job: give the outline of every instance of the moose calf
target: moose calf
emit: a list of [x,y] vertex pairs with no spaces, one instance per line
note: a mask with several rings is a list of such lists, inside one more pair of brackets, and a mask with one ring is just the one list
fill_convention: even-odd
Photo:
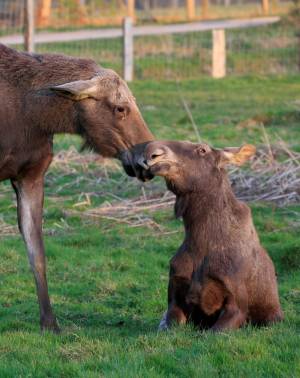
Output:
[[228,164],[241,165],[255,153],[255,146],[247,145],[238,148],[214,149],[205,144],[195,144],[187,142],[169,142],[155,141],[147,144],[142,155],[139,159],[141,165],[155,175],[164,177],[168,187],[176,195],[175,212],[177,217],[182,216],[185,228],[185,240],[176,254],[171,260],[168,293],[168,309],[161,322],[160,329],[167,328],[173,323],[185,323],[189,321],[202,328],[217,331],[239,328],[247,322],[259,325],[272,323],[284,319],[279,301],[276,278],[273,263],[261,245],[253,224],[249,207],[237,199],[234,194],[224,168]]

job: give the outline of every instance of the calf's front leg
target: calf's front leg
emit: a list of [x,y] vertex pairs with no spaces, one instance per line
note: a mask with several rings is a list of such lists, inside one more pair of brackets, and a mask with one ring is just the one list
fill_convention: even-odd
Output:
[[40,324],[42,330],[50,330],[56,333],[59,333],[59,327],[52,310],[48,293],[48,289],[46,275],[46,268],[44,247],[42,235],[42,223],[43,201],[44,194],[43,185],[43,174],[36,175],[31,172],[20,180],[11,181],[17,197],[18,217],[19,228],[25,242],[27,249],[29,260],[35,279],[39,304],[40,310]]
[[176,277],[170,277],[168,291],[168,310],[164,314],[160,322],[158,329],[159,331],[163,330],[167,330],[173,324],[185,324],[188,320],[188,316],[190,315],[190,311],[189,306],[186,302],[186,296],[189,289],[190,283],[190,279],[186,277],[174,276]]

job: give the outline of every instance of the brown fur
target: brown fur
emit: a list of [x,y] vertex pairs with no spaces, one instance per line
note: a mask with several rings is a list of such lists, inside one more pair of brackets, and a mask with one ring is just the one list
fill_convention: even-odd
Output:
[[[0,180],[11,180],[18,202],[18,218],[19,226],[26,244],[32,269],[36,280],[41,316],[41,327],[57,331],[58,327],[52,311],[48,295],[42,234],[43,178],[52,159],[53,152],[52,143],[54,134],[61,133],[78,134],[82,136],[86,144],[104,156],[121,158],[130,147],[153,139],[137,107],[135,100],[125,82],[115,72],[100,67],[91,60],[74,58],[63,55],[47,54],[42,55],[21,53],[0,44],[0,82],[1,96],[0,119]],[[127,159],[123,164],[129,174],[139,175],[137,168],[127,167]]]
[[[77,133],[83,136],[87,144],[104,156],[111,157],[118,157],[120,153],[137,144],[153,139],[142,118],[131,93],[123,80],[114,72],[97,66],[92,60],[74,58],[62,55],[49,54],[39,55],[31,55],[18,52],[0,44],[0,85],[2,96],[0,112],[0,179],[10,179],[15,178],[22,174],[24,167],[41,160],[52,152],[52,138],[55,133]],[[94,77],[99,78],[99,92],[78,102],[71,94],[66,91],[59,90],[58,86],[63,84],[80,80],[86,81]],[[118,105],[126,108],[122,114],[118,114],[117,109]]]
[[183,217],[185,229],[185,239],[175,256],[171,259],[168,295],[168,311],[166,317],[167,327],[173,322],[182,323],[183,318],[192,321],[197,325],[217,331],[237,328],[249,321],[255,324],[265,324],[281,320],[283,316],[279,302],[276,278],[273,263],[265,250],[261,246],[252,221],[251,211],[246,204],[237,200],[231,188],[224,166],[229,163],[240,165],[254,153],[254,147],[247,145],[238,149],[215,150],[204,144],[197,145],[186,142],[164,142],[157,141],[147,144],[143,152],[144,166],[148,166],[152,174],[165,177],[168,188],[176,194],[175,214]]

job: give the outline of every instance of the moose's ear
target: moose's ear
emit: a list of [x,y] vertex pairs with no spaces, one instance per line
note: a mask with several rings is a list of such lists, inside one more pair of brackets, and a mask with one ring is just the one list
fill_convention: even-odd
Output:
[[93,98],[97,99],[97,95],[99,95],[99,80],[98,76],[88,80],[82,80],[70,82],[61,85],[55,86],[50,87],[49,89],[57,94],[68,98],[74,100],[81,100],[87,98]]
[[234,148],[236,147],[226,148],[222,150],[221,151],[221,155],[220,164],[221,166],[225,166],[227,164],[232,164],[237,165],[239,166],[243,164],[248,160],[254,155],[256,151],[256,147],[252,145],[248,144],[244,145],[245,146]]

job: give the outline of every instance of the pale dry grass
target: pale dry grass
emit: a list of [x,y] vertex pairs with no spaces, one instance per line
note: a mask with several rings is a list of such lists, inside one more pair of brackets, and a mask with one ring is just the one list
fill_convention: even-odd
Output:
[[[119,163],[113,160],[105,159],[93,153],[80,154],[73,146],[70,149],[59,152],[55,157],[51,166],[50,175],[56,179],[63,178],[66,174],[70,176],[67,182],[53,189],[53,194],[48,195],[49,207],[63,206],[66,201],[72,202],[72,206],[65,209],[64,213],[67,218],[55,223],[51,228],[45,230],[46,234],[52,233],[58,230],[70,228],[68,221],[68,217],[76,216],[92,222],[97,222],[101,219],[110,221],[111,225],[118,223],[125,224],[131,227],[138,227],[142,226],[157,230],[161,233],[167,233],[163,225],[155,220],[156,211],[166,210],[171,211],[175,201],[175,196],[166,190],[163,184],[157,186],[157,183],[148,183],[144,186],[135,179],[130,179],[122,175],[112,177],[112,173],[120,172],[122,169]],[[282,206],[294,203],[300,203],[300,153],[293,151],[282,141],[275,145],[270,145],[267,135],[265,133],[265,145],[259,147],[256,155],[252,160],[247,169],[232,167],[229,172],[234,192],[240,200],[248,202],[267,202]],[[0,218],[0,236],[18,235],[19,231],[16,225],[9,224]],[[123,188],[125,184],[141,194],[136,197],[130,198],[123,198],[115,194],[115,187]],[[98,188],[104,185],[110,189],[104,193],[97,193],[98,196],[105,196],[106,200],[99,206],[94,206],[91,198],[97,194],[88,188]],[[66,189],[80,186],[80,194],[60,195]],[[49,177],[50,186],[55,184]]]
[[[229,173],[234,192],[239,199],[248,202],[270,202],[280,206],[285,206],[292,203],[300,203],[300,153],[290,150],[286,144],[282,141],[275,146],[267,144],[259,148],[257,153],[247,169],[243,169],[235,167],[230,169]],[[175,196],[171,193],[167,191],[162,191],[148,197],[145,191],[142,196],[135,198],[123,199],[112,196],[112,201],[107,201],[98,207],[88,208],[82,211],[76,209],[67,211],[67,214],[71,216],[75,215],[93,220],[103,219],[126,224],[132,227],[145,226],[157,229],[165,233],[163,226],[154,221],[154,215],[156,211],[170,209],[174,206]],[[88,201],[83,204],[88,205]],[[80,202],[78,206],[82,205]]]

